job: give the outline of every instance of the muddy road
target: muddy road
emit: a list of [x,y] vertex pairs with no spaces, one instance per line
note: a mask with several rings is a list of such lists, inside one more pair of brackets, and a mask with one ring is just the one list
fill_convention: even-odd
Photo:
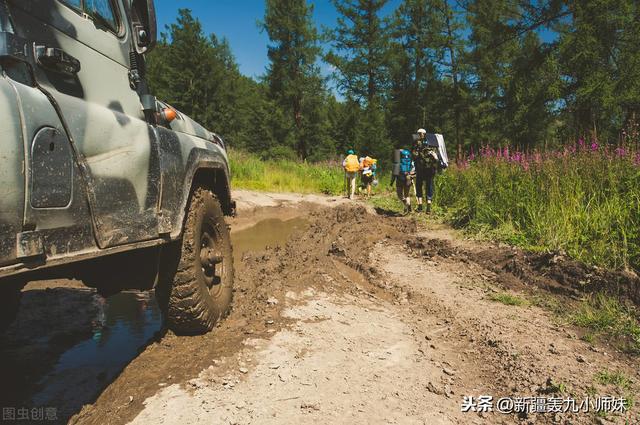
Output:
[[[605,396],[640,400],[638,359],[609,345],[581,340],[582,333],[537,304],[507,305],[495,301],[495,295],[507,293],[527,299],[544,298],[561,305],[577,302],[586,279],[596,285],[609,278],[557,257],[529,256],[509,247],[471,242],[444,226],[418,224],[410,219],[379,215],[371,208],[332,197],[259,194],[238,191],[239,216],[231,221],[236,273],[234,304],[232,314],[207,336],[178,337],[163,330],[153,294],[125,293],[104,299],[74,281],[36,282],[25,289],[20,318],[0,340],[0,403],[5,423],[144,424],[382,423],[413,424],[554,423],[565,424],[640,423],[637,405],[624,413],[564,412],[572,398],[578,406],[589,396],[593,403]],[[550,413],[498,413],[495,404],[500,398],[513,399],[544,399]],[[626,377],[624,384],[599,382],[595,377],[605,371]],[[629,298],[638,295],[633,276],[628,278]],[[493,411],[486,411],[487,399],[478,404],[479,396],[492,396]]]

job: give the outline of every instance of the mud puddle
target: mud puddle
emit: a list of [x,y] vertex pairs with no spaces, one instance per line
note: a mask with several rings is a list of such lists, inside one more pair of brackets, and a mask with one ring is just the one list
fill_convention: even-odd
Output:
[[[82,405],[93,402],[99,393],[114,380],[125,366],[139,354],[161,328],[161,316],[153,294],[148,292],[124,292],[105,299],[90,291],[76,290],[82,297],[57,296],[58,292],[49,290],[37,295],[48,297],[48,303],[69,303],[59,316],[53,313],[52,322],[29,335],[21,331],[29,331],[29,318],[18,319],[17,329],[11,331],[0,349],[0,370],[11,371],[12,378],[0,384],[0,405],[4,407],[27,408],[55,408],[57,418],[64,421],[80,409]],[[59,319],[70,323],[62,333],[56,331],[56,323]],[[26,293],[22,308],[28,313],[31,294]]]
[[234,261],[237,267],[241,264],[242,257],[244,254],[251,251],[256,252],[262,251],[269,247],[283,246],[295,231],[304,231],[309,225],[309,221],[301,217],[297,217],[287,220],[283,220],[275,218],[270,218],[257,222],[254,226],[237,231],[231,234],[234,252]]

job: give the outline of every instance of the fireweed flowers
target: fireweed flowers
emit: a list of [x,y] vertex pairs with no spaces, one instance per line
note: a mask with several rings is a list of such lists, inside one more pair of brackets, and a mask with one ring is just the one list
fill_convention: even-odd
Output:
[[500,161],[520,165],[526,170],[532,164],[539,164],[544,162],[561,158],[577,159],[581,155],[587,153],[593,155],[599,156],[600,159],[630,161],[633,165],[640,166],[640,151],[636,151],[628,146],[609,147],[608,145],[601,146],[595,140],[588,144],[582,139],[578,139],[577,143],[566,147],[561,150],[556,150],[544,152],[540,152],[535,149],[528,153],[517,151],[510,151],[508,147],[502,148],[493,148],[489,146],[483,146],[479,149],[479,153],[477,156],[473,148],[465,155],[462,158],[458,165],[467,167],[475,163],[485,163],[488,161]]
[[582,261],[607,267],[640,269],[640,151],[631,143],[614,146],[578,139],[575,143],[558,150],[522,152],[514,149],[483,146],[477,151],[470,151],[457,165],[453,164],[437,181],[438,204],[452,223],[474,232],[523,246],[542,249],[561,250]]

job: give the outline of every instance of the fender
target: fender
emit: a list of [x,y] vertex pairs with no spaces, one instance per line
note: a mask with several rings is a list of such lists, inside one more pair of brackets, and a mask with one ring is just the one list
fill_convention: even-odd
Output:
[[192,191],[198,185],[202,185],[211,189],[220,202],[225,215],[229,216],[234,214],[235,208],[231,199],[231,195],[227,162],[226,156],[213,154],[210,150],[194,149],[190,154],[189,165],[185,178],[183,186],[185,189],[183,192],[177,221],[180,225],[176,232],[172,232],[171,237],[172,240],[179,239],[183,233],[184,223]]
[[159,213],[159,232],[162,237],[175,240],[181,237],[185,217],[190,195],[194,184],[201,184],[210,188],[220,200],[225,214],[231,214],[233,209],[230,197],[228,163],[226,151],[220,145],[192,134],[158,126],[156,129],[159,140],[161,163],[161,193]]

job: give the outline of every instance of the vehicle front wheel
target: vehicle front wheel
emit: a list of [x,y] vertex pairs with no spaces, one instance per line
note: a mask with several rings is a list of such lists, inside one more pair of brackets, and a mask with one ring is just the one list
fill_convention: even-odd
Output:
[[187,213],[182,240],[165,246],[161,255],[159,281],[156,290],[157,298],[169,329],[178,334],[186,334],[190,335],[206,333],[212,329],[218,320],[227,315],[230,309],[232,299],[234,274],[232,248],[229,232],[220,203],[209,189],[199,187],[194,190]]

